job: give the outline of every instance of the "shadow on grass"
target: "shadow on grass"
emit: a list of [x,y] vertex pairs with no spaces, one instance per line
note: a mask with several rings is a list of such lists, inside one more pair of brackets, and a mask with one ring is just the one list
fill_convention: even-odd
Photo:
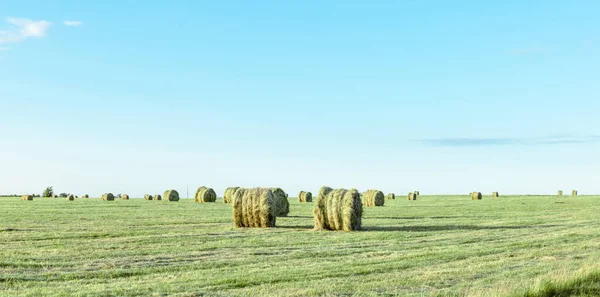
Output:
[[516,229],[539,228],[546,228],[559,226],[560,225],[524,226],[488,226],[466,225],[433,225],[429,226],[363,226],[362,231],[388,232],[393,231],[399,231],[422,232],[442,231],[455,230],[505,230]]
[[312,216],[289,216],[285,217],[278,217],[278,219],[283,218],[308,218],[312,219],[314,217]]
[[567,296],[600,296],[600,272],[594,272],[585,276],[576,278],[565,282],[548,282],[541,286],[539,289],[531,290],[522,295],[518,294],[513,296],[536,297]]
[[415,216],[405,217],[400,216],[396,217],[366,217],[369,219],[380,219],[401,220],[412,220],[431,219],[449,219],[462,218],[465,216]]
[[312,229],[310,230],[314,229],[314,225],[302,225],[298,226],[277,226],[274,228],[283,229],[303,229],[301,230]]

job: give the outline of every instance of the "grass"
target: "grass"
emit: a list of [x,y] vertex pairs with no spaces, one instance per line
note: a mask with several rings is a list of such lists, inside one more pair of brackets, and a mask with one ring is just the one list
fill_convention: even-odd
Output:
[[600,291],[600,196],[512,196],[474,201],[468,196],[420,196],[416,202],[403,199],[387,200],[384,207],[364,208],[363,232],[313,231],[312,203],[300,203],[290,197],[290,217],[277,218],[277,227],[269,229],[235,229],[232,224],[231,205],[223,202],[198,204],[191,199],[182,199],[178,202],[161,202],[139,199],[107,201],[96,199],[77,199],[72,203],[63,199],[37,198],[33,201],[22,201],[18,198],[0,198],[0,295],[58,296],[313,296],[318,295],[343,296],[596,296]]

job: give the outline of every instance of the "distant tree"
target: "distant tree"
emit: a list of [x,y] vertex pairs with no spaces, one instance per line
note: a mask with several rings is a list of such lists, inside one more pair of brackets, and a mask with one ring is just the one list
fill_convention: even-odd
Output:
[[43,192],[42,197],[53,197],[54,193],[53,188],[54,187],[50,186],[46,188]]

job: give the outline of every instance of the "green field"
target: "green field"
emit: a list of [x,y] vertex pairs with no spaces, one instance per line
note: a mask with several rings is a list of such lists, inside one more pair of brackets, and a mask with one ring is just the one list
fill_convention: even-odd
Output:
[[386,201],[386,206],[365,208],[362,232],[313,231],[312,203],[300,203],[290,197],[290,217],[277,218],[277,227],[269,229],[236,229],[232,227],[231,206],[222,202],[198,204],[189,199],[173,202],[136,199],[109,202],[96,199],[80,199],[70,202],[63,199],[37,198],[33,201],[21,201],[17,198],[0,198],[0,294],[4,296],[24,295],[37,296],[153,296],[315,296],[522,296],[583,295],[596,296],[600,289],[600,196],[513,196],[472,201],[469,195],[459,196],[420,196],[418,201],[408,201],[402,197]]

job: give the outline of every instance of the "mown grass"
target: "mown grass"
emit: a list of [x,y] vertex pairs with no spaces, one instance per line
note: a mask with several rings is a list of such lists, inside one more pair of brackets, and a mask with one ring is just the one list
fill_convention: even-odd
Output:
[[277,227],[270,229],[236,229],[232,227],[231,206],[219,200],[215,203],[194,203],[192,199],[183,199],[179,202],[132,200],[101,201],[97,199],[78,199],[70,202],[63,199],[37,198],[33,201],[21,201],[17,198],[0,198],[0,295],[61,296],[312,296],[320,295],[339,296],[559,296],[583,295],[594,296],[599,292],[600,251],[600,196],[563,197],[533,196],[490,198],[474,202],[468,194],[461,196],[421,196],[415,202],[404,199],[386,200],[384,207],[365,207],[362,232],[313,232],[312,203],[299,203],[290,197],[290,217],[277,218]]

